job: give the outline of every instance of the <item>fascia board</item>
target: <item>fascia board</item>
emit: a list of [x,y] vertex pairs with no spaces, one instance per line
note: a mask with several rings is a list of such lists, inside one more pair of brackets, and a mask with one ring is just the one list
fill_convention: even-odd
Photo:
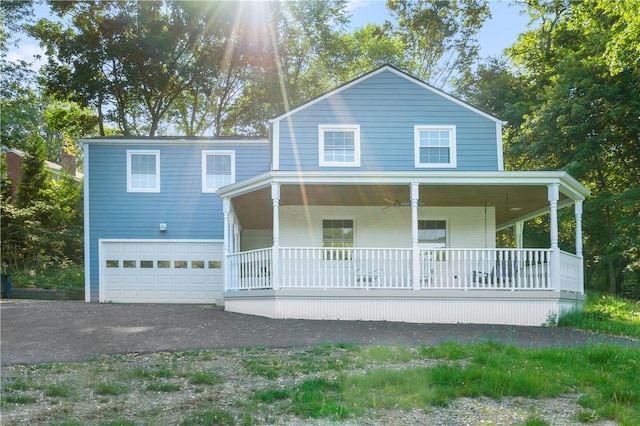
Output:
[[283,184],[318,184],[351,185],[355,183],[363,185],[386,184],[406,184],[411,182],[428,185],[512,185],[533,186],[559,184],[562,193],[574,201],[583,199],[590,193],[579,182],[569,176],[566,172],[558,171],[548,171],[480,172],[376,172],[332,172],[312,171],[308,172],[286,171],[271,171],[240,182],[232,184],[220,189],[218,193],[221,197],[242,195],[267,186],[274,181]]
[[190,139],[186,138],[166,139],[155,139],[151,138],[139,139],[129,139],[115,138],[113,139],[103,138],[97,139],[81,139],[80,142],[85,145],[140,145],[163,146],[212,145],[236,145],[247,146],[256,145],[258,146],[269,145],[269,141],[267,138],[259,139],[236,139],[232,138],[226,139]]

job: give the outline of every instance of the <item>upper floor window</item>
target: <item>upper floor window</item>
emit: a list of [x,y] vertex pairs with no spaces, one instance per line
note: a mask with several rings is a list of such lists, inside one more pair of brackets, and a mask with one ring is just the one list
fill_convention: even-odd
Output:
[[202,192],[216,192],[219,188],[235,182],[235,151],[202,151]]
[[360,167],[360,125],[319,125],[319,162],[320,166],[349,166]]
[[415,126],[415,131],[414,135],[415,141],[415,167],[456,167],[456,131],[455,126]]
[[127,192],[160,192],[160,152],[156,150],[127,150]]

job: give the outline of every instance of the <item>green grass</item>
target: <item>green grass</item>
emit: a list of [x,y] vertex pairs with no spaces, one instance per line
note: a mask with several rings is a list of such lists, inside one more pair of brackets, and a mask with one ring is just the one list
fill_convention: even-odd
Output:
[[210,373],[197,372],[199,373],[194,373],[189,375],[189,383],[195,385],[213,385],[221,383],[225,380],[223,377],[216,373],[208,372]]
[[636,339],[640,339],[640,302],[633,301],[610,295],[594,293],[588,293],[584,310],[568,313],[559,318],[559,326],[577,328],[607,334],[630,337]]
[[204,411],[199,411],[190,416],[185,421],[181,422],[183,426],[200,425],[232,425],[236,424],[234,416],[227,411],[215,408]]
[[[460,397],[501,399],[506,397],[551,398],[566,394],[575,395],[581,408],[574,420],[585,424],[610,419],[621,425],[636,425],[640,413],[640,349],[636,346],[622,347],[605,345],[555,349],[525,349],[494,342],[487,342],[470,345],[449,342],[434,346],[359,346],[344,344],[323,344],[305,348],[273,349],[251,348],[222,351],[161,352],[156,354],[100,356],[86,363],[15,366],[3,371],[2,413],[37,412],[51,407],[51,424],[89,424],[108,425],[123,424],[244,425],[275,424],[293,414],[302,419],[326,418],[329,423],[345,419],[357,423],[361,419],[372,422],[371,411],[389,409],[422,410],[435,406],[447,406]],[[639,303],[609,296],[589,294],[584,313],[574,313],[560,318],[561,325],[627,336],[637,340],[640,336]],[[88,397],[95,398],[99,410],[77,413],[77,405]],[[221,401],[218,386],[233,387],[242,382],[242,389]],[[523,424],[531,426],[548,424],[533,410]],[[129,408],[137,400],[141,405]]]

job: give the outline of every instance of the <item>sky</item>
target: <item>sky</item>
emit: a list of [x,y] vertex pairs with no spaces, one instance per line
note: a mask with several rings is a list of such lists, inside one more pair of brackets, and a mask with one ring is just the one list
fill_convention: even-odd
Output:
[[[500,56],[503,50],[515,42],[518,34],[525,31],[527,27],[528,18],[520,13],[521,8],[510,5],[509,1],[502,1],[494,0],[489,3],[492,16],[485,24],[479,35],[480,55],[483,59],[492,56]],[[348,8],[352,15],[351,28],[358,28],[370,23],[382,24],[389,16],[385,4],[386,0],[350,0]],[[41,65],[45,63],[44,53],[36,41],[22,35],[19,47],[13,48],[8,52],[7,59],[11,61],[22,60],[34,63],[33,67],[37,69]],[[40,55],[41,59],[34,59],[34,55]],[[35,12],[44,13],[43,9]]]
[[[492,17],[484,25],[479,35],[480,55],[483,59],[492,56],[500,56],[505,48],[509,47],[517,40],[517,35],[527,30],[528,17],[520,13],[522,8],[511,4],[507,1],[489,0]],[[351,0],[348,7],[352,15],[351,27],[356,28],[362,27],[369,23],[381,24],[390,16],[385,6],[386,0]]]

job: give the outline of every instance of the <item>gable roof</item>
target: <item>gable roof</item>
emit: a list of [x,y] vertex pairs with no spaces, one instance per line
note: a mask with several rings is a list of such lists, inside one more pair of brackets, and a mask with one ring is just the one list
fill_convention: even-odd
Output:
[[459,105],[477,114],[495,122],[501,125],[506,124],[506,122],[458,98],[438,89],[431,85],[415,77],[388,64],[386,64],[349,82],[342,85],[331,91],[317,97],[297,107],[292,110],[272,119],[271,122],[276,122],[291,116],[299,112],[339,93],[366,80],[384,72],[390,72],[418,86]]

